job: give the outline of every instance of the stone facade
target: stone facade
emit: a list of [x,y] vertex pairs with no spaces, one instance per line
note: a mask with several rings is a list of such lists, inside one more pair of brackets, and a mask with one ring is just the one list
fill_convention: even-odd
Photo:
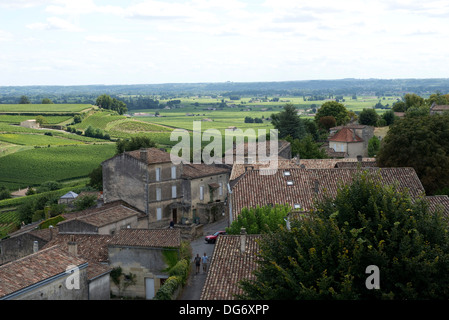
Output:
[[[229,177],[229,169],[203,164],[173,164],[169,153],[153,148],[123,153],[103,162],[103,196],[105,203],[117,200],[122,200],[146,213],[148,221],[148,227],[154,228],[167,227],[172,220],[176,224],[183,224],[200,218],[201,222],[216,221],[210,218],[211,206],[200,206],[212,202],[222,202],[226,199],[227,191],[226,187]],[[202,200],[200,195],[202,191]]]

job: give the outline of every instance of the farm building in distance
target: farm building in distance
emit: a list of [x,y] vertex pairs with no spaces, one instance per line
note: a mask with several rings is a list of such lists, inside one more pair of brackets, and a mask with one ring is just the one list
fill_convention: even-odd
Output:
[[34,119],[29,119],[31,120],[26,120],[21,122],[20,125],[22,127],[36,129],[40,128],[40,126],[38,122]]

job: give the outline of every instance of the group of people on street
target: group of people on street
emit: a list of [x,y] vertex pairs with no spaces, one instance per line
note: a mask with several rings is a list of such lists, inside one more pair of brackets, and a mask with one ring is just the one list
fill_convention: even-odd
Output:
[[205,252],[204,254],[201,258],[198,253],[194,259],[194,261],[196,269],[196,273],[197,275],[200,271],[200,267],[202,263],[203,271],[204,272],[208,271],[207,270],[207,267],[208,257]]

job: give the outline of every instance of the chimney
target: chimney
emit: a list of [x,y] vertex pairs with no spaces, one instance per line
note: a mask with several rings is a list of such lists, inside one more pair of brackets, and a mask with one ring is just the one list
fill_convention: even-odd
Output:
[[355,131],[353,128],[352,133],[353,141],[357,140],[356,139]]
[[240,247],[241,253],[244,253],[246,249],[246,230],[245,228],[241,228],[240,237]]
[[51,225],[49,226],[50,240],[49,240],[50,242],[53,238],[53,225]]
[[34,241],[33,244],[33,253],[39,252],[38,251],[38,246],[39,248],[38,241]]
[[73,255],[77,256],[78,255],[77,248],[77,243],[75,241],[74,235],[71,235],[70,237],[70,241],[68,243],[68,252]]
[[146,163],[147,161],[147,157],[148,151],[145,149],[140,149],[140,160]]
[[300,163],[300,154],[298,153],[296,157],[296,165],[298,165],[299,167]]

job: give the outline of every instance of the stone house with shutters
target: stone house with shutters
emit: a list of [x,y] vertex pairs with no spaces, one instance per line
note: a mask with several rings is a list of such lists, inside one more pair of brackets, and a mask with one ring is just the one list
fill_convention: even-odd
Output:
[[149,227],[154,228],[167,227],[172,220],[175,224],[181,224],[199,219],[203,222],[211,221],[209,217],[210,206],[197,207],[197,203],[209,203],[211,198],[213,202],[224,202],[227,195],[227,190],[224,186],[228,183],[230,169],[213,165],[173,163],[170,154],[157,148],[147,148],[123,153],[107,160],[102,163],[103,171],[103,199],[105,203],[120,200],[124,201],[145,213]]

